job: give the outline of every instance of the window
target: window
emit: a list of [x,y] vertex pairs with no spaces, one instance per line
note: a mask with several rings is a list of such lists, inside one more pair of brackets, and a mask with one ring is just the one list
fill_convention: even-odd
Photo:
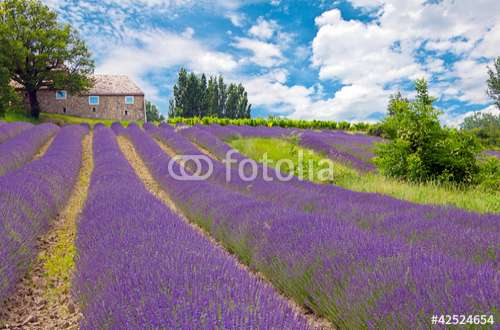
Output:
[[56,91],[56,99],[59,100],[63,100],[67,99],[67,92],[64,90],[58,90],[60,91]]
[[99,105],[99,96],[89,96],[89,105]]
[[94,112],[96,112],[96,108],[94,106],[92,110]]
[[125,104],[128,105],[133,105],[135,102],[134,96],[125,96]]

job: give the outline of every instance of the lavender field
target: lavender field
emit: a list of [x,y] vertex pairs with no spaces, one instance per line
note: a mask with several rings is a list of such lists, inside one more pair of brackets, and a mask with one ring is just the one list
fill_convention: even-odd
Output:
[[117,122],[109,128],[103,126],[69,125],[60,128],[51,124],[0,123],[0,328],[164,329],[431,329],[433,315],[480,315],[479,320],[467,327],[490,329],[497,328],[500,305],[500,212],[475,212],[451,205],[422,204],[380,193],[354,191],[331,183],[317,183],[284,173],[233,149],[230,143],[236,139],[261,138],[294,142],[292,148],[302,148],[350,169],[359,176],[377,175],[373,161],[375,144],[384,142],[376,137],[336,131],[241,126],[197,125],[191,127],[147,124],[124,127]]

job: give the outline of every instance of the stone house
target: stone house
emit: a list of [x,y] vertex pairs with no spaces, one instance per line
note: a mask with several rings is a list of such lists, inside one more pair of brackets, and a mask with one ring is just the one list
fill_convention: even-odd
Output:
[[[68,92],[64,90],[40,89],[37,94],[37,98],[40,105],[41,112],[64,114],[82,117],[117,120],[129,120],[134,121],[141,120],[145,120],[145,97],[144,93],[128,76],[122,75],[94,75],[94,86],[87,92],[77,95],[72,95]],[[26,102],[29,106],[26,93],[25,95]]]

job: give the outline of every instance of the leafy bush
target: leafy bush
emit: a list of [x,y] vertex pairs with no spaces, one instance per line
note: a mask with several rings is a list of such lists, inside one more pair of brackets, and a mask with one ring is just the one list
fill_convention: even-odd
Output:
[[380,123],[376,123],[368,126],[367,133],[369,135],[381,137],[383,134],[384,133],[382,124]]
[[491,156],[487,156],[481,163],[480,170],[477,177],[477,182],[483,190],[488,191],[500,191],[500,159]]
[[19,97],[15,91],[10,85],[10,79],[9,72],[5,68],[0,65],[0,117],[4,116],[6,112],[19,110],[21,107],[21,103]]
[[414,182],[424,182],[428,181],[447,182],[466,184],[472,184],[476,181],[480,168],[477,158],[481,147],[475,136],[469,133],[441,127],[438,117],[440,112],[433,107],[434,98],[428,95],[426,80],[417,80],[416,84],[417,96],[413,102],[399,97],[392,98],[389,104],[389,114],[382,123],[382,129],[385,135],[391,139],[388,143],[380,144],[376,151],[377,156],[374,161],[384,175]]

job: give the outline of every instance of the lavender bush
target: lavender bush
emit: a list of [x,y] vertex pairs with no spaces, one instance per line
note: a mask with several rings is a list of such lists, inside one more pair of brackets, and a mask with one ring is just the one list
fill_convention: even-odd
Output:
[[42,124],[23,131],[19,134],[0,145],[0,155],[3,155],[0,159],[0,175],[3,175],[8,172],[20,167],[31,160],[37,152],[50,138],[56,134],[59,129],[55,124]]
[[[287,204],[243,194],[213,181],[192,182],[175,180],[168,171],[169,156],[163,153],[159,146],[136,127],[130,127],[125,133],[134,143],[138,151],[158,181],[188,216],[202,225],[229,249],[252,267],[262,272],[280,289],[295,300],[327,318],[338,328],[429,328],[431,314],[455,313],[472,314],[493,314],[498,308],[499,286],[497,272],[499,237],[498,217],[489,215],[483,217],[455,210],[430,208],[428,213],[421,213],[414,207],[413,212],[399,217],[398,212],[403,212],[408,208],[406,204],[373,194],[352,193],[335,187],[329,188],[335,200],[324,199],[322,203],[334,203],[329,208],[332,212],[316,213],[300,212]],[[458,252],[444,245],[453,241],[455,235],[466,235],[476,226],[482,233],[473,233],[471,242],[461,241],[465,246]],[[493,234],[488,237],[489,251],[484,259],[477,257],[478,250],[472,241],[489,232]],[[437,235],[449,235],[447,242],[433,244],[435,238],[430,238],[435,229],[445,231]],[[370,205],[370,201],[379,203],[380,211],[376,214],[369,213],[377,206]],[[436,224],[443,227],[431,229]],[[174,166],[174,171],[179,171],[178,166]],[[415,224],[422,229],[415,229]]]
[[334,160],[342,162],[352,166],[357,169],[363,171],[371,171],[375,170],[375,166],[370,162],[374,155],[372,151],[375,142],[382,141],[374,137],[370,137],[362,135],[357,135],[340,132],[324,132],[320,133],[316,132],[306,131],[300,135],[300,145],[326,155],[328,157]]
[[207,131],[221,139],[228,139],[236,137],[255,137],[284,138],[294,136],[300,136],[299,145],[303,146],[324,154],[334,160],[349,164],[362,171],[372,171],[376,167],[370,162],[374,155],[373,150],[375,142],[382,142],[383,140],[377,137],[370,136],[359,134],[352,134],[342,131],[332,131],[328,130],[322,131],[295,129],[276,127],[271,128],[262,126],[256,127],[244,126],[196,125],[189,128],[183,129],[182,132],[196,130],[203,130]]
[[88,132],[79,126],[68,126],[61,129],[46,153],[43,157],[28,164],[22,168],[12,172],[0,178],[0,303],[12,292],[17,282],[21,279],[37,252],[36,245],[36,239],[48,230],[51,221],[64,206],[75,183],[80,169],[82,150],[82,136]]
[[[82,329],[308,329],[305,320],[294,313],[284,300],[278,297],[272,289],[248,274],[245,270],[237,266],[234,260],[171,212],[168,208],[147,191],[121,153],[111,130],[96,126],[94,138],[94,157],[95,165],[87,202],[79,224],[77,240],[78,253],[77,270],[74,285],[76,297],[81,302],[83,314]],[[114,129],[121,129],[115,124]]]
[[29,123],[19,122],[15,122],[17,123],[6,123],[1,126],[0,127],[0,144],[20,133],[24,130],[31,128],[33,125]]
[[492,156],[493,156],[500,159],[500,151],[488,150],[490,151],[486,151],[486,154]]

